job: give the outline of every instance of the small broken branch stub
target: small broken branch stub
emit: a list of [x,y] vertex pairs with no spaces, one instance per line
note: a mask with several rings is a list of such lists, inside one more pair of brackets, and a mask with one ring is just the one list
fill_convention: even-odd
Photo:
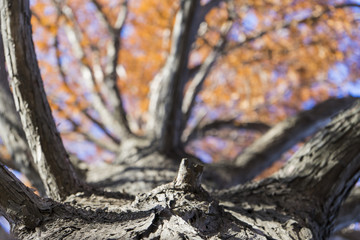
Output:
[[189,188],[189,187],[195,190],[200,188],[202,174],[203,172],[203,166],[188,159],[187,158],[183,158],[181,162],[177,176],[175,182],[175,187],[185,188]]

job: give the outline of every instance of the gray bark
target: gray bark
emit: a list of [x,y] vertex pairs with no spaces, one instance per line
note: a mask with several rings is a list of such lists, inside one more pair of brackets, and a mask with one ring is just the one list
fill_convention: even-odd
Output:
[[[342,202],[358,179],[360,174],[360,152],[358,147],[360,142],[359,131],[354,130],[360,128],[360,102],[356,103],[353,107],[338,116],[308,143],[303,147],[292,157],[284,168],[273,177],[256,184],[251,184],[225,191],[220,194],[224,201],[229,202],[228,207],[238,213],[242,213],[244,207],[250,211],[253,224],[259,225],[255,220],[259,218],[265,219],[261,225],[266,226],[271,225],[277,228],[281,228],[275,221],[264,218],[268,214],[263,209],[259,212],[253,210],[260,202],[265,201],[271,213],[275,209],[281,212],[286,212],[286,218],[293,216],[293,222],[288,227],[302,231],[304,227],[312,231],[312,239],[325,239],[331,233],[335,218]],[[272,232],[272,236],[277,239],[276,232]],[[240,217],[244,221],[248,218]]]
[[8,81],[8,76],[5,67],[5,58],[1,33],[0,34],[0,136],[4,143],[11,157],[11,161],[14,168],[24,174],[41,195],[45,195],[45,190],[40,177],[34,165],[30,150],[26,141],[25,134],[22,127],[19,115],[16,111],[15,105]]
[[42,210],[45,210],[45,205],[43,206],[41,205],[40,200],[35,194],[28,189],[11,173],[2,165],[0,165],[0,189],[1,193],[0,204],[0,214],[1,212],[14,228],[16,223],[16,227],[22,228],[26,227],[33,228],[39,225],[39,224],[43,219]]
[[171,50],[168,58],[164,66],[151,82],[149,100],[149,114],[151,118],[148,122],[147,127],[149,134],[158,141],[159,151],[166,152],[180,146],[181,131],[182,125],[182,115],[181,108],[184,88],[185,84],[188,80],[189,70],[187,65],[192,43],[195,41],[195,37],[199,26],[202,20],[198,19],[200,8],[200,1],[182,0],[180,3],[180,8],[177,13],[175,19],[175,24],[173,29]]
[[59,207],[38,232],[15,230],[24,240],[36,237],[41,239],[66,237],[80,239],[88,237],[109,238],[144,238],[179,239],[183,238],[198,239],[210,238],[215,239],[233,238],[246,239],[324,239],[330,234],[334,219],[342,201],[358,178],[360,170],[359,131],[351,131],[358,128],[360,123],[360,103],[357,104],[336,118],[297,153],[283,170],[274,177],[257,183],[249,184],[212,194],[203,189],[200,183],[202,167],[190,161],[183,161],[177,176],[173,182],[158,187],[147,193],[139,194],[135,200],[119,195],[108,198],[98,195],[91,195],[92,206],[86,211],[77,211],[69,206],[74,206],[78,209],[88,205],[89,197],[80,193],[68,197],[66,211]]
[[12,1],[0,0],[1,12],[1,30],[3,38],[7,65],[14,97],[16,108],[19,113],[21,120],[32,155],[46,189],[47,195],[55,199],[60,199],[75,191],[78,187],[78,182],[52,117],[51,110],[47,101],[40,73],[32,40],[32,35],[30,20],[31,15],[28,1]]
[[[5,40],[7,61],[13,88],[16,106],[19,111],[24,130],[34,158],[51,198],[58,201],[40,198],[28,189],[0,164],[0,213],[4,215],[12,225],[12,230],[20,239],[281,239],[324,239],[331,233],[338,210],[360,175],[360,102],[338,116],[289,160],[288,164],[275,176],[256,183],[250,183],[219,191],[211,191],[207,182],[201,182],[203,167],[196,159],[183,159],[176,176],[174,166],[178,158],[168,160],[164,155],[164,145],[174,149],[174,132],[164,134],[163,130],[171,130],[168,122],[174,115],[165,116],[157,126],[167,127],[159,130],[160,135],[166,134],[156,140],[170,140],[160,145],[160,153],[154,150],[148,139],[143,139],[144,147],[134,152],[136,162],[131,161],[123,164],[121,172],[101,172],[102,179],[88,179],[95,187],[82,192],[56,129],[45,95],[31,39],[29,2],[17,0],[9,1],[1,0],[1,27]],[[105,192],[97,188],[107,188],[108,181],[103,176],[108,176],[113,182],[112,173],[117,177],[123,178],[111,184],[119,185],[131,193]],[[184,0],[179,13],[180,20],[189,16],[185,10],[194,3]],[[170,89],[163,89],[168,95],[174,89],[172,84],[183,83],[175,81],[164,85]],[[129,149],[136,149],[137,140],[129,139]],[[143,175],[151,177],[140,182],[138,176]],[[332,113],[327,113],[319,119],[328,118]],[[157,118],[162,110],[154,113]],[[178,95],[169,102],[174,103]],[[308,130],[312,124],[305,124]],[[178,110],[182,108],[171,106]]]
[[[66,198],[67,205],[56,205],[51,212],[41,213],[48,220],[39,224],[38,231],[29,231],[33,223],[26,230],[16,228],[15,232],[24,239],[43,239],[67,237],[77,239],[89,238],[113,239],[136,238],[183,239],[181,238],[200,239],[208,238],[215,239],[233,238],[244,239],[325,239],[331,232],[336,214],[342,202],[359,177],[360,170],[359,131],[351,131],[360,127],[360,102],[341,114],[302,148],[276,176],[257,183],[242,185],[215,193],[208,193],[200,183],[203,168],[190,160],[183,160],[177,175],[174,181],[158,187],[147,193],[138,194],[136,198],[122,194],[97,192],[90,196],[81,192]],[[19,189],[20,198],[24,198],[26,194],[24,190]],[[6,209],[7,201],[1,201],[2,209]],[[6,181],[2,185],[8,187],[10,182]],[[17,216],[6,216],[11,219]],[[38,204],[30,203],[30,206]]]

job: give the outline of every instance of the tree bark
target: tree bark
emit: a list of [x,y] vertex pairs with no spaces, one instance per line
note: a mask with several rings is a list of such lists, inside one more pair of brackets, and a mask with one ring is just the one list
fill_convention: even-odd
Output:
[[[174,181],[158,187],[147,193],[138,194],[134,201],[121,195],[92,195],[89,200],[89,195],[79,193],[68,197],[66,201],[68,205],[59,206],[42,226],[40,233],[18,230],[23,239],[40,238],[60,238],[66,236],[79,239],[88,237],[117,238],[202,239],[206,238],[221,239],[228,238],[251,239],[325,239],[331,232],[336,214],[342,202],[359,177],[360,171],[360,151],[358,147],[360,143],[359,131],[352,131],[360,127],[360,101],[350,109],[336,117],[330,124],[294,155],[285,168],[273,177],[256,183],[252,183],[213,193],[207,192],[200,183],[202,167],[190,160],[184,160]],[[89,205],[89,201],[93,202],[88,210],[77,210]],[[5,205],[4,200],[0,204]]]
[[1,12],[1,28],[6,56],[6,61],[9,73],[14,96],[15,105],[20,115],[21,120],[32,155],[46,189],[47,194],[54,199],[61,199],[77,190],[79,183],[76,177],[52,117],[51,110],[47,101],[40,73],[32,40],[32,34],[30,20],[31,15],[28,1],[14,1],[0,0]]
[[34,165],[30,150],[26,141],[26,137],[21,124],[20,118],[16,110],[15,105],[8,81],[8,76],[5,67],[5,58],[2,37],[0,32],[0,136],[11,156],[11,160],[16,170],[22,172],[36,189],[38,190],[41,195],[45,195],[45,189],[40,177]]
[[22,227],[29,228],[33,228],[39,225],[43,218],[41,211],[46,209],[41,204],[39,198],[32,192],[27,188],[11,173],[2,165],[0,165],[0,189],[1,193],[0,202],[0,213],[8,220],[12,227],[17,226],[15,227],[22,228]]
[[[251,184],[222,192],[221,199],[232,203],[227,205],[232,210],[240,214],[243,210],[240,206],[247,207],[252,213],[253,224],[257,224],[255,218],[265,218],[267,211],[256,214],[254,210],[257,204],[265,201],[269,207],[279,210],[295,220],[290,226],[295,232],[304,227],[310,231],[312,238],[317,239],[325,239],[331,233],[335,218],[342,202],[358,179],[360,174],[360,151],[358,147],[360,143],[360,131],[353,131],[360,128],[360,101],[347,110],[339,115],[291,158],[283,169],[272,177],[255,184]],[[263,221],[265,225],[269,224],[276,227],[276,221]],[[273,232],[272,237],[276,238]]]
[[[1,27],[5,41],[7,61],[13,88],[15,100],[32,153],[50,196],[59,202],[42,199],[29,190],[2,165],[0,167],[0,211],[11,223],[13,232],[21,239],[200,239],[302,239],[325,239],[331,233],[338,210],[360,175],[360,101],[337,117],[289,160],[288,164],[278,173],[272,177],[256,183],[249,183],[224,190],[211,192],[206,182],[201,183],[203,167],[196,159],[183,159],[176,176],[173,166],[175,161],[168,161],[164,158],[168,150],[164,146],[169,146],[173,150],[176,146],[177,126],[171,130],[171,121],[180,109],[177,105],[167,106],[162,104],[174,104],[182,93],[171,95],[177,86],[182,86],[184,78],[164,78],[161,98],[155,101],[161,109],[154,110],[155,118],[159,117],[161,129],[156,129],[155,139],[162,141],[155,152],[149,140],[144,138],[144,147],[134,153],[138,158],[136,162],[124,164],[120,173],[107,171],[106,175],[111,179],[111,175],[123,177],[112,183],[125,187],[131,194],[96,190],[79,192],[78,182],[56,129],[45,95],[31,39],[29,2],[17,0],[10,1],[0,0],[1,14]],[[179,20],[185,20],[181,26],[196,29],[189,26],[193,4],[201,4],[185,0],[178,14]],[[173,56],[182,63],[175,61],[175,71],[169,75],[175,77],[186,65],[187,59],[182,54]],[[107,183],[104,179],[95,179],[92,184],[103,189]],[[143,189],[130,186],[136,185],[139,175],[150,177],[140,184]],[[332,113],[327,112],[314,123],[328,118]],[[313,123],[308,123],[303,125],[308,133]],[[137,144],[127,140],[131,149]],[[172,108],[170,112],[161,112],[168,107]],[[162,185],[154,187],[160,183],[159,179],[163,179]],[[233,172],[240,168],[233,165]],[[217,4],[221,1],[214,1],[204,5],[212,3]],[[175,33],[180,37],[181,31]],[[163,96],[171,97],[170,101]]]
[[197,18],[200,8],[200,1],[182,0],[180,4],[180,8],[177,13],[175,19],[175,24],[173,30],[171,48],[169,56],[164,66],[151,82],[149,100],[149,111],[150,118],[147,124],[147,128],[149,135],[157,140],[157,144],[160,151],[165,153],[180,147],[180,143],[182,123],[182,115],[181,108],[185,83],[188,81],[188,76],[189,72],[188,65],[188,59],[192,44],[195,40],[197,30],[202,20]]

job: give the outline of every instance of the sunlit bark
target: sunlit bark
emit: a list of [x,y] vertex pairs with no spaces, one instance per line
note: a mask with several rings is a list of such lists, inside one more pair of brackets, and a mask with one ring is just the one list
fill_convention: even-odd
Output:
[[30,150],[26,141],[25,134],[22,127],[19,115],[16,111],[15,105],[11,91],[9,86],[7,73],[5,67],[5,58],[1,33],[0,34],[0,136],[6,147],[11,157],[9,166],[23,173],[38,191],[43,195],[46,193],[40,177],[34,166],[34,164]]
[[79,182],[76,177],[54,122],[49,105],[47,101],[37,61],[31,34],[30,13],[29,5],[28,1],[8,1],[4,0],[0,2],[1,10],[1,30],[3,38],[6,60],[11,82],[16,107],[20,117],[32,155],[48,195],[55,199],[60,199],[77,190]]
[[[189,57],[200,23],[211,8],[225,1],[181,1],[174,23],[170,53],[164,66],[151,83],[148,128],[143,137],[133,137],[123,108],[122,97],[116,84],[116,68],[120,43],[119,34],[126,18],[127,8],[125,1],[113,27],[98,1],[93,1],[100,17],[110,32],[115,31],[108,54],[108,70],[101,72],[109,100],[97,90],[98,80],[93,73],[93,68],[84,59],[86,54],[81,45],[81,30],[71,8],[58,1],[57,9],[71,24],[66,24],[65,30],[81,70],[82,76],[89,86],[94,106],[105,133],[109,127],[113,132],[106,134],[115,144],[109,147],[90,133],[83,134],[87,139],[108,150],[115,152],[121,138],[122,144],[117,156],[120,160],[111,164],[93,165],[84,170],[84,176],[89,184],[86,188],[76,177],[52,117],[50,108],[47,102],[31,36],[29,1],[11,0],[0,0],[1,18],[1,31],[4,37],[5,54],[16,105],[34,161],[51,199],[40,198],[28,189],[4,167],[0,164],[0,212],[12,223],[12,232],[22,239],[192,239],[324,239],[330,235],[334,226],[338,229],[348,222],[349,215],[348,207],[357,201],[357,190],[353,192],[345,203],[336,223],[336,217],[338,210],[359,177],[360,171],[360,112],[359,102],[330,121],[330,118],[356,101],[352,98],[330,99],[281,123],[268,131],[236,160],[234,164],[224,166],[213,164],[204,164],[193,156],[183,159],[179,168],[180,156],[184,155],[181,137],[206,77],[225,47],[226,39],[233,22],[230,12],[217,47],[193,74],[189,68]],[[232,188],[226,188],[229,184],[242,183],[250,179],[279,158],[282,153],[304,138],[315,133],[328,122],[331,122],[300,149],[280,172],[259,182],[237,185]],[[237,121],[215,121],[196,128],[190,139],[200,136],[209,129],[225,127],[239,128]],[[322,8],[310,17],[317,18],[331,10]],[[253,124],[244,127],[267,129],[266,125]],[[80,127],[78,123],[69,118],[70,123],[75,129]],[[184,92],[185,86],[191,77],[193,82],[189,82],[188,92]],[[58,56],[58,67],[63,75],[62,67]],[[279,27],[290,27],[290,23],[286,22]],[[279,26],[271,26],[269,31],[277,30]],[[117,109],[113,115],[111,108]],[[264,33],[254,36],[260,38]],[[89,114],[85,109],[82,114]]]
[[200,10],[200,5],[199,1],[182,0],[175,19],[175,23],[172,34],[172,43],[170,53],[164,66],[152,81],[150,88],[150,94],[149,113],[151,117],[147,124],[147,128],[152,137],[157,139],[160,151],[165,152],[170,151],[175,147],[180,147],[180,143],[182,122],[182,117],[181,108],[184,88],[188,78],[189,71],[187,66],[192,43],[194,42],[197,31],[202,19],[198,19],[198,14]]

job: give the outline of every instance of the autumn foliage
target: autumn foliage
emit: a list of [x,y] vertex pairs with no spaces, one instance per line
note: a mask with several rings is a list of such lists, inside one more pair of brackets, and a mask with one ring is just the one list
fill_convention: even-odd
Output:
[[[11,234],[22,239],[98,238],[127,239],[137,238],[182,239],[211,238],[266,239],[323,239],[332,235],[341,235],[344,227],[359,221],[359,189],[354,187],[359,180],[360,111],[359,46],[359,24],[360,2],[334,0],[244,0],[115,1],[105,0],[0,0],[0,193],[0,213],[11,225]],[[0,227],[0,238],[9,237]]]
[[[216,47],[220,40],[226,41],[212,68],[196,101],[186,132],[198,124],[217,119],[236,119],[242,122],[261,122],[272,125],[331,96],[346,95],[356,86],[359,73],[358,61],[359,53],[352,50],[360,47],[356,6],[338,1],[284,1],[270,0],[264,1],[252,0],[244,1],[237,0],[221,2],[206,15],[206,22],[201,23],[197,38],[192,47],[188,65],[191,70],[196,71]],[[164,64],[169,54],[175,15],[179,7],[178,1],[160,1],[150,0],[125,2],[100,0],[96,1],[85,0],[61,1],[35,0],[31,2],[34,41],[41,70],[48,96],[59,128],[68,150],[89,161],[101,160],[111,160],[113,148],[95,143],[91,139],[100,139],[104,142],[114,142],[123,140],[109,126],[100,124],[99,112],[92,105],[93,97],[97,98],[112,111],[106,91],[102,86],[105,78],[112,73],[108,70],[111,61],[116,61],[116,71],[117,85],[122,96],[132,131],[144,135],[144,126],[148,119],[149,84]],[[229,131],[224,134],[217,132],[191,142],[187,149],[196,153],[206,152],[211,160],[231,159],[258,137],[259,133],[251,131]],[[124,4],[128,4],[126,22],[118,31],[112,31],[121,19],[117,19]],[[118,35],[120,48],[117,57],[112,56],[112,42]],[[210,1],[201,1],[205,4]]]

